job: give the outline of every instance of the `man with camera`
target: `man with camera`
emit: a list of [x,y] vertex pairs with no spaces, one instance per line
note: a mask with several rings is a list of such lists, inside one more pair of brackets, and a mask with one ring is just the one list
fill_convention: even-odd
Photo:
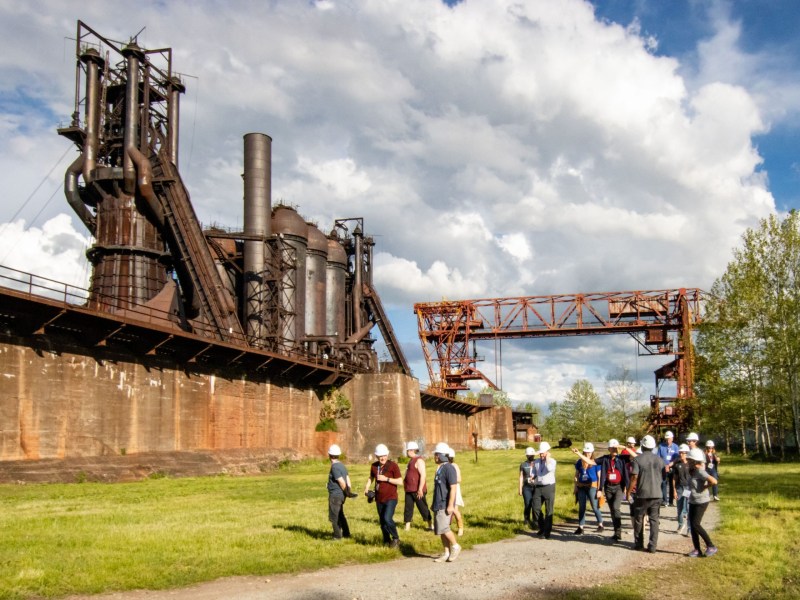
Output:
[[437,467],[434,479],[434,493],[431,508],[434,514],[434,532],[440,536],[445,552],[439,557],[433,562],[452,562],[456,560],[461,550],[461,546],[457,543],[456,538],[450,527],[455,508],[458,478],[455,468],[449,461],[448,455],[450,448],[446,443],[440,442],[434,448],[434,459]]
[[385,444],[378,444],[375,449],[376,462],[371,465],[370,475],[364,492],[370,502],[372,502],[370,486],[375,482],[374,499],[376,505],[384,544],[394,548],[399,547],[399,538],[396,526],[394,522],[394,514],[398,501],[397,486],[403,482],[400,469],[397,463],[388,459],[389,450]]

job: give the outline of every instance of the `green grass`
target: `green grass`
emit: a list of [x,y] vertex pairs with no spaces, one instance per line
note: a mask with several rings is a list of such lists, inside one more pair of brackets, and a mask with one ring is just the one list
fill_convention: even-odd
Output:
[[[160,478],[125,484],[1,485],[0,493],[0,598],[58,597],[63,595],[143,588],[163,589],[234,575],[263,575],[316,569],[339,564],[378,562],[396,557],[396,552],[383,548],[374,507],[361,498],[345,505],[354,539],[340,543],[331,542],[327,511],[327,462],[313,461],[285,467],[272,473],[256,477]],[[665,593],[695,595],[700,588],[706,597],[790,598],[800,596],[797,577],[800,533],[800,464],[766,464],[728,459],[723,468],[722,502],[723,526],[713,537],[722,552],[709,560],[679,561],[668,568],[567,597],[609,598],[613,597],[646,598]],[[511,537],[520,530],[522,501],[517,495],[517,474],[522,452],[480,452],[477,465],[471,452],[458,456],[464,477],[465,516],[470,535],[463,537],[465,547]],[[572,455],[560,450],[555,520],[574,518],[576,509],[571,497]],[[439,553],[439,538],[423,531],[418,513],[412,531],[401,531],[401,552],[408,556]],[[363,490],[367,465],[349,465],[355,491]],[[402,521],[402,499],[395,520]]]

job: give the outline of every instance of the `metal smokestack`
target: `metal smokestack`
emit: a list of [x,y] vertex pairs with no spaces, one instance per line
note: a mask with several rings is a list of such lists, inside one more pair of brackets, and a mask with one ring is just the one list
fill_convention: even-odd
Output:
[[265,240],[271,233],[271,137],[260,133],[249,133],[244,136],[244,257],[244,318],[246,325],[246,335],[252,345],[260,346],[264,345],[263,301],[264,303]]
[[97,159],[99,140],[100,118],[100,78],[99,73],[105,62],[95,48],[89,48],[81,55],[81,59],[86,65],[87,72],[86,81],[86,135],[83,148],[84,161],[82,167],[83,183],[88,184],[93,180],[93,172],[97,165]]
[[136,172],[133,160],[129,154],[130,149],[137,147],[139,124],[139,68],[140,62],[144,57],[144,53],[134,41],[121,50],[127,61],[127,81],[125,101],[125,114],[123,142],[124,149],[123,158],[123,169],[124,189],[126,193],[131,194],[135,193]]
[[185,92],[186,88],[178,77],[174,76],[170,80],[168,106],[168,143],[170,160],[175,167],[178,168],[179,152],[179,128],[180,106],[180,95]]

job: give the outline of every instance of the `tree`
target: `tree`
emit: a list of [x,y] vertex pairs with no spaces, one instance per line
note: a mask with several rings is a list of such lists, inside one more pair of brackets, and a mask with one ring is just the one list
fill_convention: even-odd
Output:
[[630,370],[626,367],[621,366],[607,374],[605,381],[605,392],[609,402],[609,411],[608,418],[617,435],[625,437],[632,435],[639,437],[648,414],[649,408],[644,400],[644,391],[642,387],[633,377]]
[[793,210],[781,221],[776,215],[762,220],[758,229],[745,231],[742,247],[734,250],[734,257],[722,277],[715,282],[698,339],[698,391],[703,421],[726,430],[738,423],[744,443],[748,429],[754,433],[757,444],[763,453],[771,454],[775,436],[779,437],[781,452],[785,453],[788,437],[794,437],[795,448],[800,437],[800,382],[797,377],[800,366],[800,216]]
[[585,441],[603,439],[608,435],[608,423],[606,410],[601,401],[600,397],[588,380],[583,379],[575,382],[561,403],[554,402],[549,405],[550,413],[546,419],[543,429],[548,436],[557,436],[578,439]]

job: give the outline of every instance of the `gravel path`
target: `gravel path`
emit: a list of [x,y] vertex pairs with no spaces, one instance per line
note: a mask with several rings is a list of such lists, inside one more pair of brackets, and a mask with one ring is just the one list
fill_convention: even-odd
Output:
[[[576,526],[574,522],[554,526],[552,538],[548,541],[524,533],[510,540],[476,546],[464,551],[453,563],[433,563],[433,556],[402,557],[394,561],[367,565],[351,565],[299,574],[267,577],[232,577],[175,590],[122,592],[87,597],[72,596],[70,600],[218,600],[222,599],[255,600],[270,598],[297,600],[368,600],[377,596],[405,600],[433,597],[441,599],[477,600],[518,598],[520,594],[541,595],[558,590],[586,587],[586,578],[577,580],[574,575],[577,565],[593,572],[593,585],[615,581],[619,576],[641,569],[656,569],[680,560],[691,550],[691,539],[678,535],[674,508],[662,509],[658,553],[634,552],[627,504],[623,506],[624,537],[620,543],[613,543],[609,529],[603,534],[593,533],[594,527],[587,527],[588,533],[579,537],[572,534]],[[718,504],[712,503],[704,519],[704,525],[711,532],[719,522]],[[611,523],[605,512],[604,523]]]

